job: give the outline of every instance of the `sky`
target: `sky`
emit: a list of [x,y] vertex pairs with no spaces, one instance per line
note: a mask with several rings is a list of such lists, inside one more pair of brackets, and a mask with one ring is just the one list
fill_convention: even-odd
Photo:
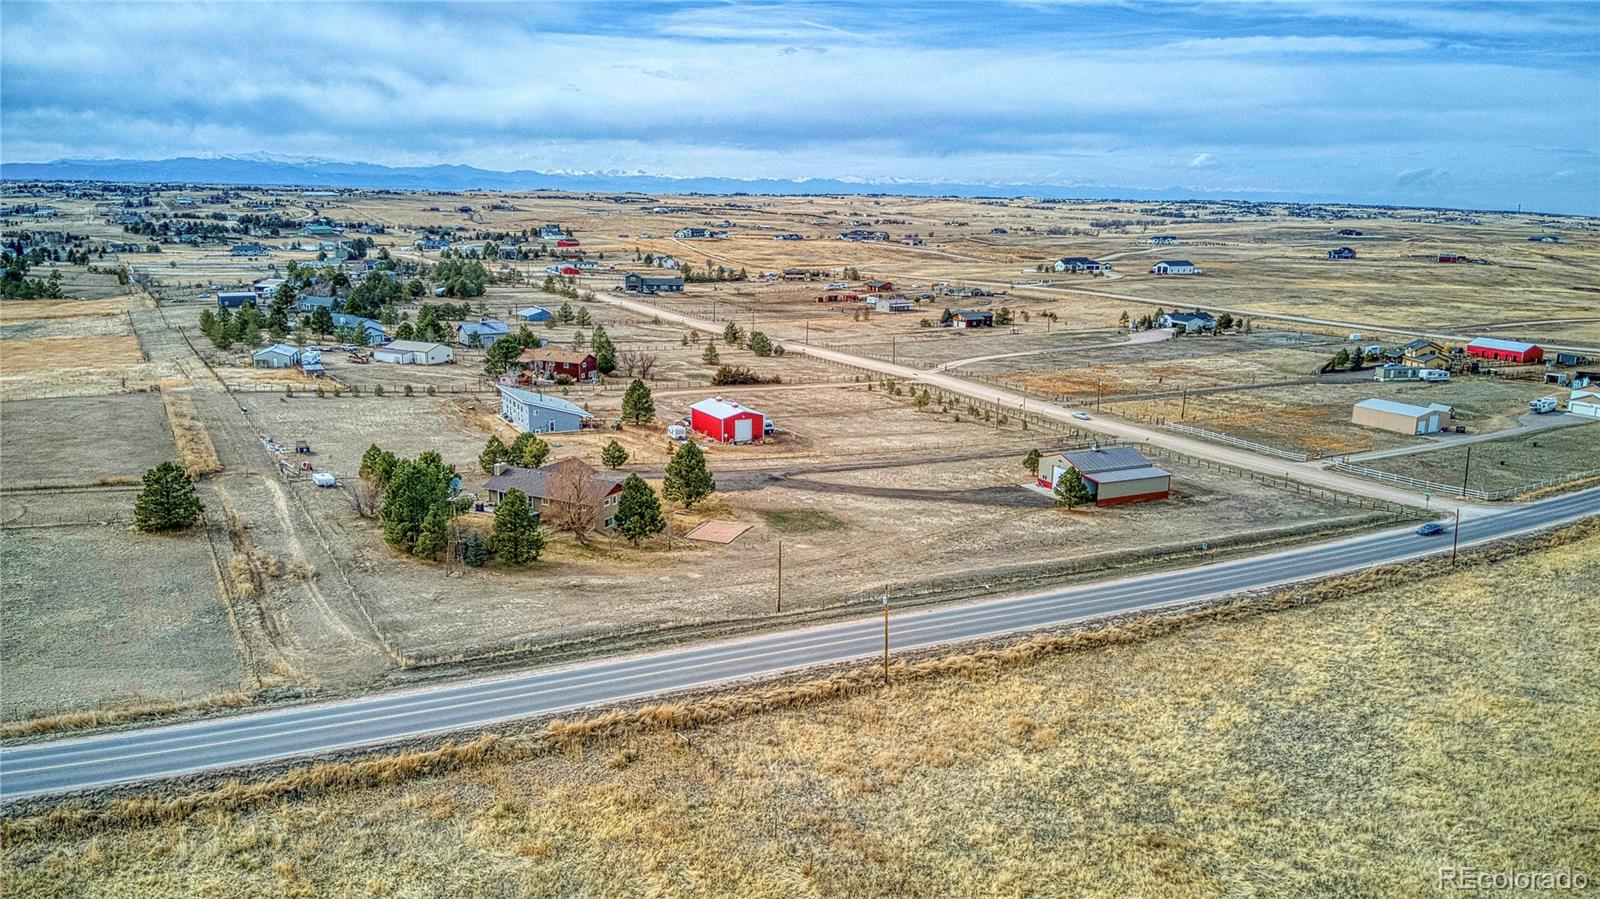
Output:
[[639,173],[677,177],[834,178],[892,185],[898,181],[1106,189],[1175,189],[1235,196],[1600,214],[1600,1],[1492,4],[1338,0],[1165,2],[922,2],[387,3],[35,3],[0,1],[0,161],[259,154],[400,165],[462,164],[497,170]]

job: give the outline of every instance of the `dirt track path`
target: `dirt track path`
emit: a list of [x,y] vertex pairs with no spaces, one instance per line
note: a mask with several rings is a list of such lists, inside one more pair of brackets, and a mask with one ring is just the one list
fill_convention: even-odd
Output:
[[301,635],[294,643],[276,646],[301,669],[311,668],[319,680],[367,679],[389,667],[393,660],[365,605],[344,571],[342,561],[300,496],[281,479],[246,411],[161,308],[134,311],[131,316],[141,342],[154,361],[171,361],[184,373],[187,386],[182,388],[194,402],[196,414],[212,438],[223,471],[202,482],[203,491],[215,491],[221,504],[236,512],[243,526],[257,535],[243,535],[256,550],[286,562],[308,565],[318,573],[310,579],[274,581],[269,590],[281,595],[259,597],[257,611],[264,621],[282,615],[307,617],[286,631]]

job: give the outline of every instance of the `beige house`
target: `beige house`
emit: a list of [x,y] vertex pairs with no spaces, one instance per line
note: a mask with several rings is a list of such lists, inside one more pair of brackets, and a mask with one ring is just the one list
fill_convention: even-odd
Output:
[[1357,424],[1409,435],[1432,434],[1452,429],[1455,423],[1452,406],[1435,403],[1424,407],[1384,399],[1372,398],[1356,403],[1353,408],[1352,421]]

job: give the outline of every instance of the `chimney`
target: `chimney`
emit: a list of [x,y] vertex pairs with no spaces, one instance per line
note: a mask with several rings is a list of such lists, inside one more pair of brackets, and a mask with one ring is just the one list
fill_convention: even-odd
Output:
[[493,474],[496,476],[502,475],[508,467],[508,463],[504,461],[495,461],[493,468]]

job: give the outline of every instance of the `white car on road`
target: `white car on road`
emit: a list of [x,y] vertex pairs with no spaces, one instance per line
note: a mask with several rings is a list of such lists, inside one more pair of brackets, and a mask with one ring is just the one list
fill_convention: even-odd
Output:
[[1091,416],[1087,412],[1079,411],[1072,412],[1072,417],[1081,420],[1090,420]]

